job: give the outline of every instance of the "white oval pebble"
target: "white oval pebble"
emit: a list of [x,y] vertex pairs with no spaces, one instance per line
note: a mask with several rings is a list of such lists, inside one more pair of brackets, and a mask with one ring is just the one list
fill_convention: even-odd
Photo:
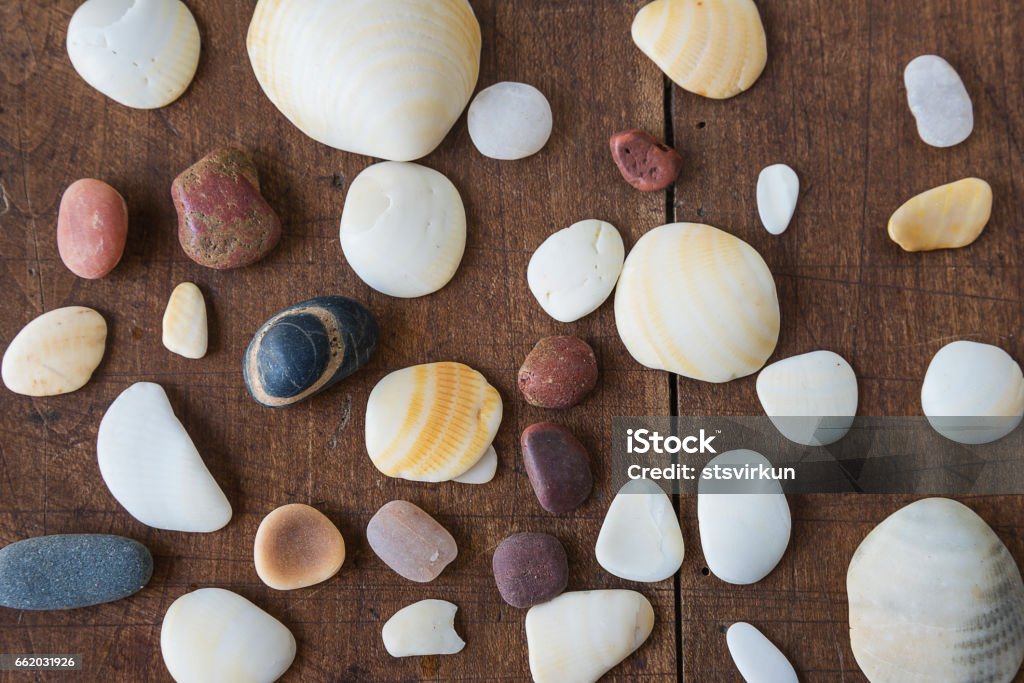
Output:
[[460,193],[443,174],[421,165],[405,162],[383,162],[368,167],[353,180],[346,198],[340,225],[340,239],[343,253],[357,275],[372,288],[390,296],[407,298],[423,296],[441,289],[454,276],[463,256],[466,239],[466,216]]
[[168,671],[177,683],[223,683],[227,681],[244,681],[248,683],[271,683],[283,675],[291,665],[296,655],[296,640],[286,626],[245,598],[231,591],[219,588],[202,588],[181,596],[170,605],[163,619],[160,636],[161,653]]
[[627,482],[616,495],[608,510],[596,543],[596,557],[601,566],[613,575],[629,580],[647,582],[661,581],[673,575],[681,566],[684,556],[684,542],[677,516],[669,498],[659,486],[650,480],[640,479]]
[[488,157],[501,160],[511,160],[520,159],[534,154],[544,147],[550,137],[553,124],[551,107],[544,95],[534,87],[524,83],[500,82],[481,91],[475,96],[468,110],[468,126],[470,137],[480,153]]
[[761,221],[768,232],[774,235],[782,234],[787,228],[794,213],[799,193],[799,178],[792,168],[784,164],[774,164],[763,169],[759,174],[756,191],[758,210]]
[[792,665],[781,651],[755,627],[745,622],[738,622],[730,626],[726,634],[728,648],[735,664],[746,683],[798,683],[797,675]]
[[201,291],[196,285],[190,282],[185,282],[178,285],[173,291],[169,299],[162,322],[162,343],[169,351],[190,359],[200,359],[205,356],[208,346],[208,332],[206,304]]
[[103,358],[107,331],[107,326],[103,317],[93,309],[79,306],[72,306],[53,310],[39,316],[26,325],[13,339],[4,353],[0,373],[6,387],[16,393],[29,396],[51,396],[73,392],[86,384]]
[[781,434],[790,440],[803,445],[816,446],[831,444],[844,437],[852,426],[858,403],[858,389],[856,375],[847,361],[833,351],[819,350],[784,359],[765,367],[757,377],[756,390],[764,411]]
[[498,462],[497,454],[492,444],[477,463],[464,473],[451,480],[463,484],[484,484],[490,482],[494,477],[496,473]]
[[909,107],[916,121],[918,133],[922,140],[929,145],[942,148],[953,146],[965,140],[972,133],[974,122],[972,102],[961,79],[953,67],[944,59],[935,55],[922,55],[912,60],[904,70],[904,79]]
[[397,612],[383,625],[382,636],[386,651],[393,657],[399,657],[454,654],[460,652],[466,644],[458,635],[454,627],[454,620],[458,607],[452,603],[443,600],[427,599],[408,605]]
[[163,107],[177,99],[188,87],[196,71],[200,52],[200,36],[196,22],[188,8],[178,0],[87,0],[76,10],[69,23],[67,33],[67,51],[74,68],[88,84],[103,94],[128,107],[146,109]]
[[97,453],[100,472],[113,497],[137,520],[153,528],[192,532],[212,532],[224,527],[231,519],[232,509],[224,494],[210,473],[181,422],[177,419],[162,387],[153,383],[139,382],[124,390],[108,408],[100,423],[97,441]]
[[[723,490],[721,483],[705,479],[703,471],[698,486],[697,504],[699,532],[706,563],[711,572],[727,583],[744,585],[755,583],[769,574],[782,558],[789,543],[791,528],[791,515],[786,498],[778,481],[756,478],[740,482],[735,479],[726,483],[729,491],[743,491],[736,493],[711,493],[714,489]],[[710,460],[703,470],[712,469],[716,466],[740,468],[745,465],[771,467],[771,463],[762,455],[752,450],[740,449],[723,453]]]
[[549,236],[534,253],[528,265],[527,277],[530,290],[546,313],[559,322],[570,322],[580,319],[597,309],[610,295],[622,270],[625,254],[622,238],[614,226],[604,221],[589,219],[580,221]]
[[1013,431],[1024,418],[1024,375],[1019,364],[1003,350],[996,346],[968,341],[955,341],[945,346],[936,353],[928,368],[922,385],[921,398],[923,411],[932,427],[944,437],[963,444],[982,444],[998,440]]

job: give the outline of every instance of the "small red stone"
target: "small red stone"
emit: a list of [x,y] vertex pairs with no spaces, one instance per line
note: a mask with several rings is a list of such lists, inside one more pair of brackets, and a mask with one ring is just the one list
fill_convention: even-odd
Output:
[[518,374],[518,386],[528,403],[534,406],[553,409],[565,409],[578,404],[596,385],[598,378],[598,369],[595,355],[591,347],[582,339],[572,336],[554,336],[541,339],[528,354]]
[[642,191],[658,191],[663,190],[673,184],[679,176],[683,161],[681,155],[674,149],[662,143],[646,132],[634,129],[616,133],[610,139],[610,147],[613,158],[624,179],[634,187]]
[[114,269],[122,257],[127,237],[128,213],[125,201],[115,189],[103,181],[87,178],[74,182],[65,190],[60,203],[57,225],[57,239],[58,249],[62,262],[77,276],[88,279],[102,278]]

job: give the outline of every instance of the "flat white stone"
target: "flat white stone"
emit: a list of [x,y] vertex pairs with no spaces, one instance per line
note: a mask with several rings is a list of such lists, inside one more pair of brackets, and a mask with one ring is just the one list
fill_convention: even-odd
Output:
[[222,588],[201,588],[180,597],[171,604],[163,619],[160,636],[161,652],[168,671],[177,683],[222,683],[226,681],[243,681],[255,683],[271,683],[283,675],[291,665],[296,655],[296,641],[286,626],[242,596]]
[[532,85],[513,82],[501,82],[482,90],[475,96],[468,109],[468,126],[470,137],[480,153],[488,157],[501,160],[512,160],[524,158],[534,154],[544,147],[551,134],[553,123],[551,107],[545,96]]
[[421,165],[407,162],[382,162],[366,168],[351,183],[340,222],[340,241],[346,260],[360,278],[372,288],[390,296],[406,298],[424,296],[443,288],[454,276],[463,256],[466,239],[466,217],[463,202],[457,189],[443,174]]
[[73,392],[86,384],[104,356],[107,326],[103,317],[93,309],[79,306],[72,306],[52,310],[39,316],[26,325],[12,340],[4,353],[0,370],[4,385],[13,392],[29,396],[51,396]]
[[965,140],[973,130],[974,120],[972,102],[961,79],[953,67],[944,59],[935,55],[922,55],[912,60],[904,70],[904,79],[909,107],[916,121],[918,133],[922,140],[929,145],[942,148],[956,145]]
[[784,359],[765,367],[758,376],[756,388],[762,407],[780,433],[788,439],[802,445],[815,446],[831,444],[844,437],[852,426],[858,403],[858,389],[856,375],[847,361],[833,351],[819,350]]
[[[729,583],[742,585],[755,583],[769,574],[780,561],[789,543],[791,528],[791,515],[786,498],[778,481],[758,479],[724,482],[704,479],[703,471],[698,486],[698,525],[703,552],[709,569],[719,578]],[[746,465],[771,467],[771,463],[762,455],[752,450],[740,449],[722,453],[714,458],[705,466],[705,470],[716,466],[739,467]]]
[[1020,365],[1002,349],[992,345],[960,340],[948,344],[938,351],[929,365],[921,389],[922,408],[932,427],[944,437],[963,444],[982,444],[998,440],[1013,431],[1024,418],[1024,378]]
[[164,347],[174,353],[190,359],[200,359],[205,356],[208,346],[208,330],[206,305],[201,290],[192,282],[185,282],[178,285],[173,291],[169,299],[162,322],[162,340]]
[[781,651],[755,627],[745,622],[738,622],[730,626],[726,634],[729,651],[737,668],[747,683],[798,683],[797,675],[792,665]]
[[104,414],[98,430],[97,450],[100,472],[113,497],[137,520],[153,528],[192,532],[213,532],[225,526],[232,517],[231,506],[207,468],[181,422],[177,419],[162,387],[153,383],[140,382],[129,387],[118,396]]
[[463,474],[451,480],[463,484],[484,484],[490,482],[494,477],[496,473],[498,462],[498,456],[492,444],[477,463]]
[[622,238],[614,226],[604,221],[589,219],[578,222],[551,235],[535,251],[528,265],[527,277],[530,290],[546,313],[559,322],[570,322],[580,319],[597,309],[610,295],[622,270],[625,254]]
[[795,211],[799,193],[799,178],[792,168],[784,164],[774,164],[763,169],[759,174],[756,191],[758,210],[761,221],[768,232],[774,235],[782,234],[787,228]]
[[613,575],[629,580],[647,582],[661,581],[678,572],[684,557],[684,541],[677,517],[670,500],[663,490],[652,481],[640,479],[627,482],[614,498],[608,510],[596,543],[596,557],[601,566]]
[[443,600],[427,599],[409,605],[396,612],[385,624],[382,630],[382,638],[387,652],[394,657],[400,657],[456,654],[464,648],[465,643],[458,635],[454,627],[454,618],[458,608],[452,603]]

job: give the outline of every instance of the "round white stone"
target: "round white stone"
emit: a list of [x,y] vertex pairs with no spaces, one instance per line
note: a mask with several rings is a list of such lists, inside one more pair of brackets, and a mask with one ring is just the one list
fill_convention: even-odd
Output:
[[622,237],[610,223],[594,219],[589,219],[578,222],[551,235],[536,250],[529,263],[527,274],[529,288],[546,313],[560,322],[572,322],[585,316],[597,309],[610,295],[622,270],[625,254]]
[[454,276],[464,253],[466,237],[466,215],[459,192],[443,174],[418,164],[403,162],[383,162],[368,167],[353,180],[346,199],[340,226],[340,239],[343,253],[356,274],[370,287],[387,295],[406,298],[423,296],[441,289]]
[[671,577],[681,566],[684,556],[684,541],[676,513],[668,497],[662,489],[652,481],[640,479],[627,482],[614,498],[608,510],[596,543],[596,558],[603,568],[614,575],[631,581],[656,582]]
[[919,135],[924,142],[935,147],[951,147],[963,141],[972,133],[974,121],[972,102],[961,79],[953,67],[944,59],[935,55],[922,55],[911,61],[904,70],[904,78],[909,107],[916,121]]
[[382,636],[386,651],[393,657],[444,655],[459,653],[466,644],[458,635],[454,627],[454,618],[458,607],[452,603],[443,600],[427,599],[408,605],[397,612],[383,625]]
[[755,627],[745,622],[738,622],[730,626],[726,634],[728,648],[735,664],[746,683],[798,683],[797,675],[792,665],[781,651]]
[[501,160],[514,160],[530,156],[544,147],[551,134],[553,122],[550,104],[541,92],[528,84],[512,82],[501,82],[480,91],[473,100],[468,111],[468,127],[471,138],[480,153],[488,157]]
[[774,235],[780,234],[787,229],[795,210],[799,193],[799,178],[792,168],[784,164],[774,164],[763,169],[759,175],[756,190],[757,203],[760,218],[767,231]]

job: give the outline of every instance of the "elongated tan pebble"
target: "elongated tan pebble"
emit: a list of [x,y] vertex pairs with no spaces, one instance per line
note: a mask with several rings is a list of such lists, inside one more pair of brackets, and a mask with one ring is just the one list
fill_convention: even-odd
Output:
[[290,590],[310,586],[324,581],[335,575],[344,563],[346,552],[343,536],[330,519],[313,507],[302,504],[288,504],[275,509],[264,518],[257,531],[254,546],[254,560],[257,573],[264,583],[277,590]]
[[208,333],[206,305],[202,293],[194,283],[185,282],[178,285],[173,291],[167,305],[162,322],[162,342],[167,349],[174,353],[190,359],[199,359],[205,356],[208,346]]
[[51,396],[73,392],[86,384],[103,358],[107,331],[107,325],[103,317],[93,309],[79,306],[72,306],[52,310],[34,319],[15,336],[4,353],[0,373],[6,387],[15,393],[31,396]]
[[967,178],[933,188],[912,198],[902,205],[891,217],[888,226],[889,237],[907,251],[925,251],[938,249],[963,247],[975,241],[987,224],[991,213],[993,196],[991,187],[986,181],[976,178]]

